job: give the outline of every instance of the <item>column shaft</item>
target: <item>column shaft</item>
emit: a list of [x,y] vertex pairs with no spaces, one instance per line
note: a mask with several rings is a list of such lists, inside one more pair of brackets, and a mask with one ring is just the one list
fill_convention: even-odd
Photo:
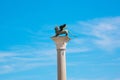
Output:
[[58,80],[66,80],[66,58],[65,49],[57,49],[57,68]]

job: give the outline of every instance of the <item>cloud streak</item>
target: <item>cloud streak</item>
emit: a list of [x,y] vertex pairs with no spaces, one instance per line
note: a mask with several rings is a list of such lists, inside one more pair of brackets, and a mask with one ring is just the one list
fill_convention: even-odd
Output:
[[113,79],[108,78],[104,78],[100,77],[102,78],[70,78],[67,80],[120,80],[118,77],[118,79],[116,78],[111,78]]
[[40,50],[36,48],[28,47],[30,48],[25,48],[25,50],[22,50],[23,47],[25,47],[25,46],[21,46],[21,47],[10,50],[12,51],[4,52],[0,52],[0,74],[3,74],[13,72],[21,71],[31,69],[37,67],[48,66],[55,65],[56,64],[55,59],[56,59],[55,54],[56,56],[55,52],[57,51],[50,49],[44,50]]
[[[102,49],[108,51],[114,51],[119,48],[120,48],[120,30],[119,32],[120,28],[120,17],[110,17],[110,18],[92,19],[94,20],[84,21],[80,21],[76,24],[70,26],[73,26],[70,28],[74,27],[74,29],[70,29],[77,34],[80,34],[77,36],[81,35],[81,37],[81,38],[76,40],[76,44],[77,43],[85,44],[87,48],[89,46],[87,45],[86,44],[92,45],[100,49]],[[81,43],[80,40],[84,41]],[[83,38],[82,36],[83,34],[84,36]]]

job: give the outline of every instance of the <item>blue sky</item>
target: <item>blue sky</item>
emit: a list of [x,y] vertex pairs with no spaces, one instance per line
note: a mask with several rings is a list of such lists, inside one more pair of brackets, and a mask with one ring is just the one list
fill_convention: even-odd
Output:
[[73,34],[78,37],[74,37],[73,35],[69,34],[69,36],[71,39],[67,46],[67,51],[66,55],[67,61],[67,80],[120,80],[120,23],[120,10],[119,0],[81,0],[1,0],[0,3],[0,80],[56,80],[57,78],[56,52],[55,46],[54,42],[49,38],[54,35],[54,27],[58,25],[58,26],[65,23],[67,24],[67,29]]

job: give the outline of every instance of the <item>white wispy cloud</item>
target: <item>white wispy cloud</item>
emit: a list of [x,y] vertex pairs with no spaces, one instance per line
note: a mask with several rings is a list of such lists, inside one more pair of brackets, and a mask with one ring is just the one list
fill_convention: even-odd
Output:
[[78,53],[90,51],[90,49],[86,48],[69,48],[68,50],[67,48],[67,53]]
[[120,66],[120,63],[112,62],[107,62],[97,63],[86,61],[77,61],[79,62],[75,61],[77,62],[68,62],[67,65],[70,66],[79,66],[79,65],[92,67],[96,70],[99,69],[95,67],[100,67],[113,66]]
[[103,78],[105,77],[101,78],[103,77],[99,77],[97,78],[68,78],[68,80],[120,80],[120,78]]
[[[75,43],[83,44],[89,44],[98,48],[109,51],[113,51],[119,48],[120,48],[120,36],[119,38],[120,34],[120,17],[111,17],[109,18],[100,18],[87,21],[80,21],[76,24],[71,25],[70,30],[71,30],[76,33],[77,36],[82,35],[84,35],[84,37],[81,36],[81,37],[78,37],[79,39],[75,41],[77,42]],[[83,43],[81,43],[80,38],[81,38],[82,42]]]
[[[37,67],[43,66],[47,66],[56,65],[55,58],[56,60],[56,53],[55,55],[56,51],[55,50],[49,49],[45,50],[47,49],[42,50],[44,49],[40,50],[35,48],[31,48],[29,47],[30,48],[25,48],[25,47],[26,46],[22,46],[17,48],[10,50],[12,51],[4,52],[0,52],[0,74],[3,74],[13,72],[21,71],[31,69]],[[22,50],[23,48],[25,49],[23,50]]]
[[0,66],[0,74],[3,74],[11,72],[13,69],[11,66],[7,65],[4,65]]
[[120,78],[115,78],[117,79],[113,79],[116,80],[120,80]]

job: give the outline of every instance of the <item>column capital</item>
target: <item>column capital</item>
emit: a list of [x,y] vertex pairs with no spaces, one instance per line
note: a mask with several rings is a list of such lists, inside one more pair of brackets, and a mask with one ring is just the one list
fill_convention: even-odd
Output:
[[52,39],[56,44],[57,49],[66,49],[66,46],[67,42],[71,39],[67,36],[60,36],[56,37],[52,37]]

